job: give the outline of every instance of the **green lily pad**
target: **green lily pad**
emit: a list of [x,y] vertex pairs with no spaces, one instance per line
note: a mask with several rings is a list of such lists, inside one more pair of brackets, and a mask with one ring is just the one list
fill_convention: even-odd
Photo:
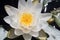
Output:
[[57,19],[56,17],[55,21],[60,28],[60,19]]
[[60,28],[60,18],[57,18],[56,16],[55,21]]

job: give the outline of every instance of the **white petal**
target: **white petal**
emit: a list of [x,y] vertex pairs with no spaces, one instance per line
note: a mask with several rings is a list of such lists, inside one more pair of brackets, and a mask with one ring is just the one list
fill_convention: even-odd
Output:
[[47,2],[44,6],[46,7],[48,4]]
[[56,40],[50,35],[48,39],[47,37],[47,40]]
[[32,31],[37,32],[41,30],[41,27],[39,26],[34,26],[36,27],[32,28]]
[[7,33],[9,32],[5,31],[0,25],[0,40],[4,40],[5,37],[7,37]]
[[[58,36],[54,36],[53,34],[49,35],[49,39],[48,37],[47,40],[60,40],[60,34],[59,36],[60,32],[59,34],[56,35]],[[57,33],[53,33],[55,34]]]
[[49,26],[47,26],[43,28],[44,31],[50,35],[52,30],[51,29]]
[[49,27],[49,24],[45,21],[40,21],[40,26],[43,28]]
[[33,10],[40,13],[42,9],[42,4],[39,3],[33,7]]
[[54,31],[51,31],[53,36],[56,36],[54,37],[59,36],[60,36],[60,31],[59,30],[55,28],[50,28]]
[[46,0],[46,3],[48,3],[52,1],[53,0]]
[[24,34],[23,36],[25,40],[31,40],[32,36],[28,34]]
[[52,14],[50,13],[44,13],[40,14],[40,20],[46,21],[50,19],[52,16]]
[[56,40],[60,40],[60,36],[56,36]]
[[13,28],[17,28],[15,29],[19,28],[19,25],[16,17],[14,16],[8,16],[4,18],[4,21],[9,24],[11,24],[9,25]]
[[15,8],[11,6],[7,5],[5,5],[5,9],[9,16],[14,15],[16,15],[18,12],[19,11]]
[[25,34],[19,29],[15,29],[15,35],[19,36]]
[[48,6],[47,2],[44,6],[45,6],[44,12],[46,12],[47,8],[47,4]]
[[31,31],[29,34],[34,37],[38,37],[39,36],[39,32],[35,32]]
[[23,9],[26,5],[26,1],[24,0],[19,0],[18,3],[18,9]]
[[4,21],[9,24],[11,23],[11,18],[8,16],[4,18]]
[[44,30],[44,31],[50,35],[52,35],[56,37],[56,36],[60,36],[60,31],[55,28],[51,27],[52,26],[48,26],[42,29]]
[[40,0],[40,1],[42,4],[44,0]]
[[27,0],[27,5],[28,7],[32,7],[33,5],[32,0]]
[[20,28],[23,32],[27,34],[27,32],[28,34],[31,30],[28,29],[23,27],[22,25]]

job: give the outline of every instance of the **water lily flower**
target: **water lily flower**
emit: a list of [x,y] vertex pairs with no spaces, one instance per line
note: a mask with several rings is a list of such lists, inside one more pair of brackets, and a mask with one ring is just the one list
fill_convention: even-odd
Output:
[[6,10],[9,16],[7,16],[4,18],[5,22],[9,24],[11,27],[15,29],[14,31],[15,35],[19,36],[22,35],[23,35],[24,39],[27,40],[31,40],[31,38],[32,36],[37,37],[39,36],[39,32],[43,27],[48,26],[48,23],[46,22],[51,16],[51,14],[50,13],[42,14],[41,11],[42,7],[42,3],[38,3],[35,5],[33,4],[31,0],[27,0],[27,2],[24,0],[19,0],[18,4],[18,8],[15,8],[11,6],[7,5],[5,6],[5,10]]

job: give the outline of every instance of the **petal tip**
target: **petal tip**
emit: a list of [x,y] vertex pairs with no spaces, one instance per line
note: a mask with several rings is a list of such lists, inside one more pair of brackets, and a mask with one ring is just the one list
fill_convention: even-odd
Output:
[[6,10],[9,6],[10,5],[5,5],[4,7]]

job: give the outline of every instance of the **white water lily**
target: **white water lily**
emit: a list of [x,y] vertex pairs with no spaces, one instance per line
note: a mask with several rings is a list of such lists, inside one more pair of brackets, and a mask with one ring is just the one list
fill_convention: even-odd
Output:
[[27,40],[31,40],[31,38],[32,36],[37,37],[39,36],[39,32],[43,27],[48,26],[48,23],[46,22],[51,16],[51,14],[50,13],[42,14],[41,15],[42,3],[38,3],[37,5],[34,5],[31,0],[27,0],[27,2],[24,1],[26,0],[19,0],[18,7],[19,8],[15,8],[11,6],[7,5],[6,4],[5,8],[9,16],[6,16],[4,19],[6,23],[7,21],[8,25],[9,23],[11,27],[15,29],[15,33],[14,31],[15,35],[19,36],[22,35],[23,35],[24,39]]

